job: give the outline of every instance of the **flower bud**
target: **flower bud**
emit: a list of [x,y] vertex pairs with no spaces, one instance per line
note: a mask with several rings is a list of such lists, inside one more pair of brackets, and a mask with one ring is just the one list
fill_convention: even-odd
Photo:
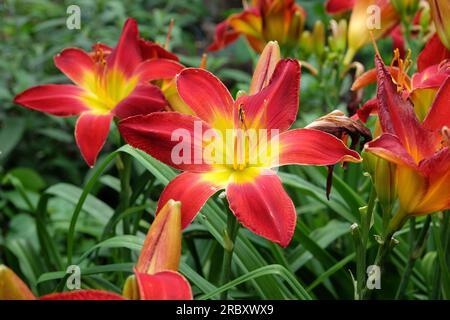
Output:
[[450,22],[449,18],[450,14],[450,1],[446,0],[429,0],[430,7],[431,11],[431,15],[433,19],[437,32],[442,42],[446,48],[450,50]]
[[179,260],[181,253],[181,214],[180,209],[181,203],[170,199],[162,208],[157,215],[150,228],[146,238],[136,266],[136,271],[142,273],[153,274],[162,271],[170,270],[174,271],[178,271]]
[[381,205],[384,212],[390,213],[393,205],[397,197],[396,167],[396,165],[376,156],[373,153],[363,152],[362,155],[365,170],[371,175],[373,184],[376,191],[379,202]]
[[324,54],[325,42],[325,34],[324,25],[322,21],[318,20],[317,22],[316,20],[313,30],[313,43],[314,53],[315,53],[319,60],[322,60]]
[[34,300],[35,296],[33,294],[24,282],[10,269],[4,265],[0,265],[0,300]]
[[280,50],[279,46],[277,41],[269,41],[265,47],[257,63],[252,79],[250,86],[249,94],[252,95],[257,93],[267,86],[272,75],[281,57]]

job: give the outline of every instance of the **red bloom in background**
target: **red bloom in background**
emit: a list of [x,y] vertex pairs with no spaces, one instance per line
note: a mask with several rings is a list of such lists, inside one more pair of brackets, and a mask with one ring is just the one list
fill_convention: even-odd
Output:
[[75,130],[75,138],[83,157],[89,166],[94,166],[98,154],[107,138],[112,118],[116,117],[122,119],[133,115],[146,114],[161,110],[168,104],[159,88],[147,82],[151,80],[164,78],[165,73],[172,71],[166,67],[176,65],[177,57],[156,44],[139,39],[139,34],[137,24],[133,19],[128,19],[125,24],[120,38],[116,47],[112,49],[106,45],[98,44],[93,46],[94,52],[88,53],[78,48],[67,48],[54,57],[55,64],[67,77],[73,81],[75,85],[60,84],[39,85],[26,90],[15,97],[15,102],[29,108],[57,116],[68,116],[79,115]]
[[[296,119],[299,99],[300,65],[296,60],[280,60],[273,73],[270,82],[264,86],[264,81],[254,80],[263,85],[252,96],[241,96],[235,101],[221,81],[208,71],[191,68],[183,70],[177,77],[177,86],[179,94],[186,104],[195,112],[196,116],[167,112],[134,117],[122,120],[118,127],[126,141],[131,145],[141,149],[163,162],[185,172],[179,175],[166,186],[159,199],[158,208],[162,208],[170,198],[182,202],[182,227],[189,225],[209,197],[225,188],[230,208],[240,222],[251,231],[283,246],[287,246],[292,238],[296,222],[296,212],[291,199],[285,191],[279,178],[271,168],[288,164],[329,165],[344,161],[360,162],[359,154],[347,148],[342,141],[331,135],[317,130],[303,129],[287,130]],[[219,138],[225,148],[215,151],[214,155],[222,161],[213,161],[205,155],[213,139],[204,137],[190,144],[186,153],[193,154],[199,150],[204,157],[198,161],[184,162],[174,161],[173,152],[179,142],[173,140],[173,133],[180,129],[194,137],[196,128],[199,123],[204,130],[215,132],[217,137],[224,137],[231,129],[232,139],[224,141]],[[279,143],[274,146],[259,149],[260,144],[252,145],[249,141],[249,130],[277,130],[281,133],[276,136],[268,135],[268,141],[277,138]],[[263,161],[252,162],[248,159],[258,152],[264,153],[269,150],[269,157]],[[239,136],[239,130],[245,134]],[[271,58],[265,57],[269,63]]]
[[[38,298],[42,300],[121,300],[125,299],[144,300],[192,300],[192,293],[189,283],[182,275],[177,272],[181,253],[181,222],[180,203],[170,199],[156,217],[149,230],[140,255],[134,271],[134,275],[128,278],[123,289],[123,296],[100,290],[82,290],[49,294]],[[0,265],[0,300],[32,300],[37,299],[28,287],[13,271],[5,266]]]
[[268,41],[278,41],[283,47],[284,45],[295,47],[298,43],[303,30],[306,13],[300,5],[296,4],[294,0],[252,0],[250,5],[244,1],[244,9],[241,13],[237,13],[230,16],[224,21],[217,25],[214,41],[208,48],[209,51],[216,51],[222,49],[238,39],[240,35],[244,35],[252,48],[257,52],[261,52]]

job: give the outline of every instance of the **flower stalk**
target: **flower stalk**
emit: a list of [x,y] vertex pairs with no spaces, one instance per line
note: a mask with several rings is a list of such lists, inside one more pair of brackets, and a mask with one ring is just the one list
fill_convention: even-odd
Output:
[[[224,206],[227,213],[227,227],[224,231],[224,245],[223,268],[221,280],[221,284],[224,285],[228,283],[231,278],[231,274],[232,260],[234,249],[236,237],[239,229],[239,224],[236,218],[229,208],[228,202],[224,197],[223,202]],[[221,295],[221,299],[223,300],[227,299],[227,291],[223,291]]]

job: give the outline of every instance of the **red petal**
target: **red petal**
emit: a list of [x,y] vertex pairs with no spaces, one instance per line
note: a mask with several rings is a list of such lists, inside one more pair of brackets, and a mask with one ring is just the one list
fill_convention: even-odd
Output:
[[240,97],[236,103],[245,111],[245,120],[247,128],[252,128],[277,129],[284,131],[288,129],[296,119],[298,109],[299,97],[300,75],[300,65],[297,60],[285,59],[279,62],[268,86],[255,95]]
[[288,245],[292,238],[296,223],[296,212],[292,201],[285,191],[278,176],[273,172],[268,170],[255,178],[252,182],[230,183],[227,187],[227,196],[231,209],[242,224],[255,233],[270,240],[279,244],[284,247]]
[[209,198],[220,189],[225,188],[219,184],[221,183],[215,183],[209,179],[207,179],[205,174],[198,173],[184,172],[172,180],[165,188],[161,194],[158,204],[157,212],[159,212],[164,205],[171,199],[181,202],[181,208],[182,228],[187,227],[195,217]]
[[148,60],[139,65],[136,71],[136,73],[142,81],[149,81],[165,79],[173,79],[180,71],[184,69],[184,66],[177,62],[172,60],[164,59],[151,59],[153,60]]
[[[377,72],[376,67],[365,72],[356,79],[352,85],[352,86],[351,90],[354,91],[358,90],[367,86],[377,81]],[[399,70],[398,67],[396,67],[386,66],[386,68],[393,79],[397,79],[399,74]],[[407,77],[405,80],[409,80]]]
[[327,13],[334,14],[342,13],[348,11],[352,9],[355,3],[355,0],[328,0],[325,5],[326,11]]
[[405,148],[417,162],[418,161],[431,155],[434,153],[434,146],[431,142],[433,139],[429,132],[422,127],[409,100],[404,101],[397,91],[397,88],[393,82],[380,57],[378,55],[374,58],[377,70],[378,86],[377,96],[378,102],[380,123],[384,133],[389,133],[397,136]]
[[131,116],[140,115],[144,115],[149,114],[153,112],[160,111],[165,108],[168,104],[162,92],[159,88],[155,86],[150,84],[143,83],[138,85],[137,85],[130,95],[129,95],[124,99],[114,108],[113,112],[118,118],[123,119]]
[[[212,167],[203,160],[203,154],[202,131],[208,130],[209,126],[203,121],[196,117],[173,112],[158,112],[143,116],[137,116],[126,119],[120,122],[119,127],[121,133],[125,140],[132,146],[142,150],[164,163],[181,170],[196,171],[201,172],[210,170]],[[197,127],[197,131],[193,130]],[[177,156],[176,160],[173,156]]]
[[107,59],[107,64],[109,68],[113,68],[118,67],[126,76],[131,76],[136,68],[142,60],[140,48],[139,43],[139,33],[137,24],[134,19],[129,18],[125,23],[119,40],[117,45]]
[[439,88],[445,81],[450,74],[450,61],[446,64],[433,65],[420,72],[414,74],[412,80],[412,86],[414,90],[418,89],[433,88]]
[[200,118],[208,123],[213,127],[216,120],[220,118],[232,119],[233,107],[233,99],[224,84],[216,77],[211,73],[203,69],[191,68],[186,68],[177,76],[177,88],[181,97],[184,101],[196,114]]
[[40,300],[126,300],[122,296],[112,293],[104,291],[98,290],[80,290],[76,291],[66,292],[49,294],[41,297]]
[[158,44],[153,42],[141,39],[139,40],[139,44],[141,51],[141,53],[143,60],[154,59],[167,59],[175,61],[179,61],[179,58],[174,54],[166,50]]
[[365,123],[370,115],[377,114],[378,112],[378,102],[376,98],[375,98],[368,100],[362,107],[357,110],[357,115],[360,120]]
[[48,85],[42,85],[29,88],[16,96],[14,100],[15,103],[20,104],[28,108],[58,116],[70,116],[79,114],[89,108],[80,100],[83,90],[77,86],[71,85],[58,85],[50,84]]
[[439,131],[444,126],[450,127],[450,76],[446,80],[437,93],[429,112],[424,121],[423,124],[424,127],[434,131]]
[[437,34],[435,34],[426,44],[424,48],[419,55],[417,60],[418,70],[419,72],[423,71],[428,67],[432,65],[438,64],[442,61],[450,58],[450,52],[442,43]]
[[357,152],[349,149],[341,140],[332,135],[319,130],[309,129],[295,129],[280,134],[279,139],[280,152],[278,164],[274,163],[274,165],[302,164],[305,165],[332,165],[342,161],[355,162],[360,162],[361,158]]
[[183,276],[176,272],[168,271],[160,272],[153,275],[142,273],[135,273],[139,288],[141,300],[191,300],[193,299],[191,287],[188,282]]
[[214,41],[211,45],[207,47],[207,51],[216,51],[221,49],[225,47],[231,43],[237,40],[240,35],[239,33],[231,29],[231,31],[229,25],[228,20],[226,20],[216,25],[216,31],[214,37]]
[[81,86],[83,85],[84,75],[85,77],[86,71],[90,73],[95,72],[95,64],[89,54],[84,51],[80,49],[74,48],[69,48],[64,50],[60,53],[54,57],[54,61],[57,68],[62,72],[75,83]]
[[448,147],[442,149],[432,157],[420,163],[420,170],[427,178],[427,190],[419,205],[415,213],[419,214],[423,214],[446,210],[450,208],[450,193],[447,191],[450,190],[450,150]]
[[413,168],[418,168],[414,160],[396,136],[389,134],[384,134],[376,139],[366,144],[365,149],[369,152],[373,153],[378,156],[386,160],[394,163],[400,165],[405,165],[409,166]]
[[109,132],[111,120],[113,116],[111,114],[105,115],[99,115],[89,112],[85,112],[78,118],[75,129],[75,134],[76,142],[86,162],[90,167],[94,166],[97,157],[107,138]]

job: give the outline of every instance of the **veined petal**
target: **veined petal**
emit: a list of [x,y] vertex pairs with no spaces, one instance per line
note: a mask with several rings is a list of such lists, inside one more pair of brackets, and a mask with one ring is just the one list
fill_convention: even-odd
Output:
[[121,119],[124,119],[128,117],[139,115],[145,115],[154,112],[163,110],[168,104],[161,90],[156,86],[146,83],[142,83],[137,85],[135,89],[113,109],[112,113]]
[[450,75],[444,83],[440,88],[434,100],[429,112],[426,117],[423,123],[424,127],[435,132],[439,132],[442,128],[444,126],[450,127]]
[[219,190],[224,188],[225,186],[222,181],[214,181],[214,173],[200,173],[184,172],[172,180],[165,188],[161,194],[158,204],[157,215],[159,215],[162,209],[170,199],[181,202],[181,212],[182,228],[187,227],[192,221],[203,206],[210,197]]
[[418,168],[414,160],[402,144],[400,140],[395,136],[386,132],[376,139],[366,144],[365,150],[374,154],[390,162],[400,165],[404,165],[409,166],[412,168]]
[[117,68],[121,70],[121,72],[127,76],[131,76],[136,68],[142,60],[140,48],[139,43],[139,33],[137,23],[134,19],[129,18],[125,23],[119,40],[116,46],[108,57],[106,62],[109,69],[113,69]]
[[380,57],[376,54],[375,61],[377,70],[378,86],[377,96],[379,109],[378,112],[382,129],[384,133],[389,133],[397,136],[407,151],[417,163],[418,162],[434,153],[434,146],[432,142],[434,139],[429,132],[422,127],[414,111],[412,104],[408,101],[403,100],[384,65]]
[[281,57],[280,48],[276,41],[270,41],[265,47],[259,59],[254,72],[250,85],[249,94],[253,95],[259,92],[268,85],[270,80]]
[[135,268],[137,272],[152,274],[159,272],[168,270],[177,271],[178,269],[181,252],[181,214],[180,209],[181,203],[170,199],[159,211],[150,228],[145,239],[142,250]]
[[226,190],[230,208],[240,222],[246,227],[255,233],[285,247],[289,244],[293,235],[297,218],[295,208],[292,201],[283,188],[280,180],[274,172],[268,170],[261,173],[249,181],[239,181],[229,184]]
[[140,300],[192,300],[192,290],[187,280],[179,273],[171,271],[166,271],[151,275],[137,272],[135,273],[139,288],[140,296]]
[[36,298],[31,291],[25,283],[9,268],[5,266],[0,264],[0,300],[33,300]]
[[80,98],[84,91],[79,87],[72,85],[64,85],[50,84],[48,85],[41,85],[32,87],[17,95],[14,100],[15,103],[19,104],[31,109],[47,113],[58,116],[67,116],[78,115],[84,111],[88,110],[88,106],[85,105]]
[[207,123],[196,117],[173,112],[156,112],[145,116],[137,116],[125,119],[120,122],[119,127],[121,133],[125,140],[132,146],[142,150],[159,160],[173,167],[178,169],[198,172],[202,172],[211,170],[211,165],[206,162],[203,156],[203,132],[210,129]]
[[352,9],[355,3],[355,0],[328,0],[325,5],[326,12],[332,14],[337,14],[342,13],[348,11]]
[[165,59],[154,59],[145,61],[138,66],[135,73],[141,81],[149,81],[165,79],[173,79],[180,71],[184,69],[183,65],[173,60]]
[[86,163],[91,167],[93,167],[96,161],[97,157],[107,138],[109,131],[112,118],[112,114],[101,115],[90,112],[83,112],[76,122],[75,133],[76,142]]
[[78,85],[83,86],[84,81],[87,73],[92,75],[95,71],[95,63],[89,54],[82,50],[77,48],[69,48],[64,50],[54,57],[54,62],[57,68],[67,76],[71,80]]
[[424,48],[419,55],[417,59],[418,71],[421,72],[430,66],[437,64],[446,59],[450,59],[450,51],[442,43],[437,34],[435,34],[426,44]]
[[232,127],[233,107],[233,99],[224,84],[216,77],[211,73],[203,69],[191,68],[185,68],[177,77],[177,88],[181,97],[188,106],[194,111],[197,116],[209,124],[214,128],[221,129],[228,126]]
[[122,296],[112,293],[106,291],[96,290],[77,290],[79,291],[74,291],[50,294],[40,297],[40,300],[126,300]]
[[349,149],[341,140],[332,135],[325,132],[313,129],[294,129],[280,134],[279,139],[279,147],[278,160],[273,158],[272,166],[279,166],[291,164],[316,165],[332,165],[342,161],[353,162],[361,162],[361,158],[357,152]]
[[[267,129],[278,129],[283,132],[288,129],[296,119],[298,109],[299,97],[300,75],[300,65],[297,60],[285,59],[279,62],[275,70],[268,86],[256,94],[249,96],[242,96],[235,102],[244,112],[246,127],[256,129],[262,128]],[[241,121],[239,113],[235,111],[235,121]]]

